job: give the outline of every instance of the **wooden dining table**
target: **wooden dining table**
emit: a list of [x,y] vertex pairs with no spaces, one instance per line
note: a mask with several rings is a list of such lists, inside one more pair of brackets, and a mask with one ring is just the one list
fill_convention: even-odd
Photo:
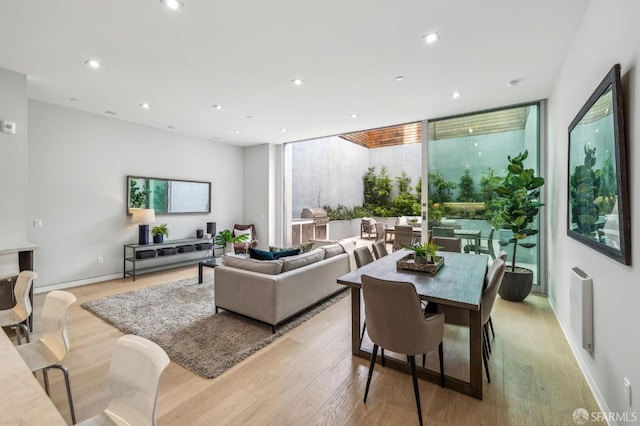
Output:
[[[360,336],[361,326],[361,275],[368,275],[379,279],[410,282],[414,285],[420,298],[431,303],[453,306],[468,311],[470,328],[469,333],[469,382],[447,375],[445,365],[445,387],[482,400],[482,332],[480,306],[484,280],[487,268],[487,257],[462,253],[438,252],[444,259],[444,265],[434,276],[426,272],[397,269],[397,261],[412,253],[410,250],[401,249],[338,278],[337,283],[351,287],[352,321],[352,354],[361,358],[370,359],[372,350],[362,343]],[[440,372],[418,366],[418,377],[440,384]],[[387,356],[386,365],[409,374],[411,368],[407,362]],[[444,341],[445,351],[447,343]]]

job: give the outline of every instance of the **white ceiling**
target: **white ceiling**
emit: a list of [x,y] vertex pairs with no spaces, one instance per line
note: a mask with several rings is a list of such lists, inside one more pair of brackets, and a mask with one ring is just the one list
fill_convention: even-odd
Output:
[[[545,98],[549,93],[588,3],[584,0],[410,0],[238,1],[184,0],[185,7],[174,13],[155,0],[0,0],[0,67],[28,75],[29,98],[103,115],[107,110],[116,112],[115,118],[165,129],[174,125],[173,131],[242,146],[294,141],[456,114]],[[100,70],[89,69],[83,62],[93,57],[105,63]],[[441,39],[428,46],[421,37],[437,30]],[[306,83],[298,88],[289,81],[301,77]],[[464,95],[454,101],[449,94],[457,89]],[[507,87],[507,81],[523,79],[517,87]],[[145,101],[153,105],[148,111],[138,106]],[[221,111],[211,108],[215,103],[225,106]],[[406,78],[401,83],[394,80],[399,74]]]

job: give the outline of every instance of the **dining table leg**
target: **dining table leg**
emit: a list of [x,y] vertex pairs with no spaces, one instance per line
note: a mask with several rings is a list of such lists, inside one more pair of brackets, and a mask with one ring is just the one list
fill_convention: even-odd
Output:
[[359,356],[360,352],[360,347],[361,343],[360,336],[361,325],[360,321],[361,315],[361,288],[351,287],[351,296],[352,326],[352,354],[358,356]]
[[478,310],[469,310],[469,323],[470,327],[469,334],[470,372],[469,373],[470,395],[477,398],[482,399],[482,387],[483,383],[482,374],[482,335],[481,312]]

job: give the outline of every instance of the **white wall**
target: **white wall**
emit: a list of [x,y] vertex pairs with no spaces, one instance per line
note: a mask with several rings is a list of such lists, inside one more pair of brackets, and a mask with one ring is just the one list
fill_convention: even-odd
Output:
[[26,240],[27,176],[27,80],[25,75],[0,68],[0,120],[16,122],[16,134],[12,135],[0,133],[0,185],[0,242],[14,242]]
[[275,145],[263,144],[257,146],[244,148],[244,168],[245,172],[243,178],[243,201],[244,205],[243,224],[255,224],[258,241],[258,248],[268,250],[272,229],[270,217],[272,208],[276,206],[270,200],[276,197],[272,190],[272,185],[275,181],[273,164],[275,160]]
[[[28,240],[40,246],[34,257],[35,268],[39,274],[37,286],[88,280],[122,272],[123,244],[137,242],[137,226],[126,213],[126,175],[132,175],[207,181],[212,181],[212,214],[157,215],[157,223],[168,223],[169,239],[195,237],[195,229],[206,228],[206,221],[216,221],[218,230],[229,228],[242,218],[243,204],[242,171],[243,153],[241,148],[122,121],[111,118],[35,101],[29,101],[28,206],[26,216]],[[41,219],[44,227],[35,229],[32,225],[34,219]],[[15,227],[25,228],[24,220],[14,220]],[[104,264],[97,264],[98,255],[104,258]]]
[[[640,15],[640,2],[633,0],[591,0],[549,100],[549,131],[548,160],[547,211],[549,219],[547,234],[549,245],[549,296],[564,330],[569,330],[570,303],[569,296],[569,270],[576,265],[592,276],[594,284],[594,340],[595,348],[593,356],[579,348],[579,360],[587,372],[587,376],[597,387],[595,396],[613,412],[640,412],[640,393],[636,391],[632,409],[626,405],[623,395],[623,377],[627,377],[636,389],[640,389],[640,329],[638,325],[638,303],[640,299],[640,207],[635,198],[640,180],[640,151],[637,147],[640,125],[639,109],[640,91],[637,79],[640,56],[640,27],[637,22]],[[566,236],[567,194],[567,166],[568,126],[583,105],[605,75],[616,62],[621,64],[626,117],[632,241],[632,266],[625,266]]]
[[337,136],[330,136],[291,144],[292,150],[292,217],[300,217],[302,209],[321,207],[328,205],[335,208],[339,204],[350,207],[363,205],[363,177],[369,166],[369,149],[345,140]]

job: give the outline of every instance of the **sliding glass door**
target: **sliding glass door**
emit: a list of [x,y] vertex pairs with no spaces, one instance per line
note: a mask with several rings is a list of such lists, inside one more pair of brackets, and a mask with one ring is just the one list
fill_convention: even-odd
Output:
[[[428,191],[428,210],[430,224],[453,224],[464,229],[479,229],[483,237],[493,237],[485,243],[490,252],[496,254],[501,250],[507,250],[509,261],[512,257],[513,244],[501,245],[511,237],[510,230],[502,229],[492,220],[499,206],[496,197],[495,188],[505,174],[509,156],[513,157],[522,152],[529,151],[524,166],[532,169],[539,175],[540,131],[541,118],[539,102],[494,110],[428,121],[428,144],[427,157],[429,186]],[[541,216],[537,218],[536,229],[540,230],[540,234],[530,237],[524,241],[536,244],[533,248],[518,248],[516,256],[517,266],[534,270],[534,292],[541,292],[540,255]]]

